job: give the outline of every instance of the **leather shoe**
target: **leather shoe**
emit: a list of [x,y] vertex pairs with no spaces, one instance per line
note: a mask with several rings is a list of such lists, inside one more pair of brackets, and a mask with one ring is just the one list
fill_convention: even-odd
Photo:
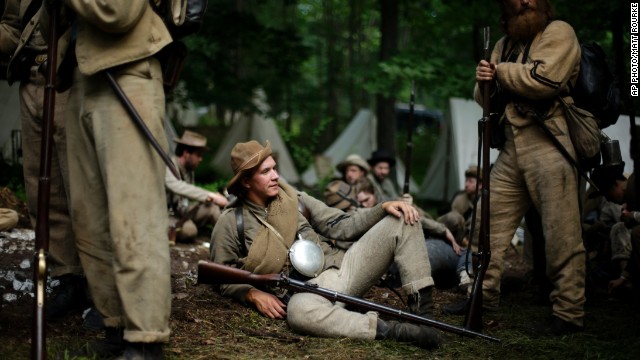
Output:
[[59,281],[59,285],[55,287],[51,296],[47,302],[46,313],[46,317],[47,321],[53,321],[60,320],[72,313],[81,311],[87,306],[86,285],[86,281],[84,277],[72,274],[66,274],[53,279]]
[[162,343],[134,343],[128,342],[123,354],[115,360],[163,360],[164,356],[162,347]]
[[466,315],[468,311],[470,305],[470,301],[469,299],[458,302],[444,305],[441,308],[442,313],[448,315]]
[[395,321],[396,320],[386,320],[378,319],[375,339],[380,340],[391,339],[400,342],[406,342],[425,349],[431,349],[439,347],[444,340],[441,332],[433,328],[427,326]]
[[549,319],[538,323],[534,325],[532,330],[534,335],[542,336],[547,335],[561,336],[580,332],[584,331],[584,326],[580,326],[564,320],[552,315]]
[[82,326],[87,329],[96,331],[100,331],[105,329],[104,322],[102,316],[99,312],[94,306],[84,311],[83,318],[83,322]]
[[89,342],[85,344],[79,349],[74,352],[59,357],[63,359],[72,359],[89,357],[87,358],[112,358],[120,354],[125,350],[125,346],[127,343],[123,338],[124,333],[122,328],[106,327],[105,330],[105,335],[104,339]]

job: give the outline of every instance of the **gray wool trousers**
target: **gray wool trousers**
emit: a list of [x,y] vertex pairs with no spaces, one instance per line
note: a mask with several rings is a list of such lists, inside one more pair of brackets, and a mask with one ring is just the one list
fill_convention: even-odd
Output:
[[[419,223],[412,225],[405,225],[403,220],[388,215],[368,231],[347,251],[340,268],[327,269],[309,282],[350,296],[361,297],[373,286],[388,269],[390,264],[395,261],[398,267],[404,292],[408,294],[416,293],[421,289],[434,284],[423,234]],[[287,320],[293,330],[300,333],[323,337],[345,337],[357,339],[375,339],[378,314],[374,312],[361,313],[345,309],[345,303],[333,302],[318,295],[309,293],[296,293],[291,298],[287,306]]]

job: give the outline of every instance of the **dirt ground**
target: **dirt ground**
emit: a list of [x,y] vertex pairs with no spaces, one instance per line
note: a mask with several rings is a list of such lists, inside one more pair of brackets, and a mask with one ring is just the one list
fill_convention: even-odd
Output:
[[[209,246],[207,237],[200,237],[195,244],[179,244],[171,247],[172,271],[172,311],[170,323],[172,334],[167,351],[171,358],[191,359],[212,357],[211,348],[217,348],[212,358],[281,357],[280,344],[294,344],[285,357],[304,358],[308,356],[308,338],[292,333],[284,321],[271,321],[258,315],[253,311],[220,296],[207,285],[196,285],[198,260],[208,260]],[[0,349],[6,354],[13,354],[19,358],[27,358],[29,352],[32,327],[33,305],[32,259],[35,233],[31,229],[17,228],[9,232],[0,232],[0,290],[2,297],[0,312]],[[60,322],[47,324],[46,331],[49,354],[54,350],[68,349],[101,335],[97,332],[82,327],[82,313],[77,313]],[[393,290],[382,287],[374,287],[365,298],[396,308],[405,308],[404,303]],[[435,301],[438,305],[460,300],[462,295],[453,290],[435,290]],[[521,272],[526,271],[526,265],[521,261],[508,266]],[[48,292],[58,284],[49,281]],[[360,355],[371,354],[369,350]]]
[[[171,339],[166,348],[166,359],[263,359],[267,358],[290,359],[396,359],[419,358],[450,359],[547,359],[552,358],[575,359],[634,359],[640,351],[640,333],[637,324],[640,319],[636,303],[629,309],[628,305],[602,296],[590,297],[587,303],[587,315],[590,321],[588,331],[582,334],[568,337],[539,339],[539,334],[531,334],[528,324],[549,314],[550,307],[535,305],[536,288],[529,281],[529,267],[523,260],[521,246],[513,247],[508,251],[503,289],[503,305],[500,313],[483,315],[483,332],[501,338],[501,344],[449,335],[446,345],[435,351],[427,352],[415,347],[390,341],[363,341],[347,339],[325,339],[299,335],[291,331],[285,321],[274,321],[261,316],[255,311],[220,296],[207,285],[196,285],[198,260],[207,260],[209,252],[208,237],[199,237],[195,244],[179,244],[171,247],[172,288]],[[27,359],[30,355],[33,314],[33,291],[32,272],[34,231],[21,226],[8,232],[0,233],[0,359]],[[78,312],[61,321],[46,324],[47,347],[49,358],[66,358],[63,354],[99,337],[102,333],[82,327],[82,313]],[[454,289],[435,289],[436,320],[460,327],[463,318],[443,315],[439,311],[442,305],[462,300],[464,295]],[[374,287],[365,297],[370,300],[399,309],[406,309],[404,302],[394,291],[383,287]],[[57,284],[49,282],[49,291]]]

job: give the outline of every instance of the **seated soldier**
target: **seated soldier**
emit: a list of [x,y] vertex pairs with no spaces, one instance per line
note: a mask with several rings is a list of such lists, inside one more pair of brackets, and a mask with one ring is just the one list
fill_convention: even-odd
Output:
[[343,175],[339,178],[348,184],[353,185],[360,178],[367,176],[370,168],[366,161],[360,156],[356,154],[351,154],[343,161],[336,165],[336,169]]
[[381,201],[385,201],[396,200],[400,197],[395,185],[389,177],[392,168],[395,166],[396,160],[390,153],[383,149],[376,149],[371,155],[367,162],[370,166],[371,170],[367,177],[373,186],[375,190],[376,197]]
[[621,205],[620,223],[615,224],[612,228],[610,237],[612,252],[612,259],[617,267],[618,277],[609,281],[608,288],[610,292],[614,291],[624,285],[628,287],[637,284],[640,273],[640,269],[638,241],[640,218],[640,214],[635,204],[634,175],[628,177],[623,174],[624,162],[612,165],[601,165],[594,169],[591,178],[599,190],[594,196],[601,195],[611,202]]
[[465,180],[464,189],[459,191],[453,198],[451,202],[451,211],[455,211],[463,216],[465,221],[465,234],[463,242],[467,243],[468,241],[471,224],[472,215],[478,201],[476,197],[476,188],[477,186],[479,191],[482,187],[482,174],[478,172],[478,167],[471,164],[465,172]]
[[[432,295],[433,281],[421,230],[417,225],[418,215],[414,208],[401,201],[386,202],[369,209],[358,209],[350,214],[327,206],[322,202],[280,181],[268,140],[264,147],[256,141],[235,144],[231,154],[231,163],[234,176],[228,184],[229,191],[238,197],[234,207],[224,211],[212,233],[211,259],[215,262],[244,269],[259,274],[282,273],[298,277],[288,264],[288,250],[299,236],[317,243],[323,248],[325,260],[322,272],[307,282],[352,296],[361,297],[374,285],[387,270],[392,261],[396,261],[400,272],[410,311],[416,314],[429,315],[433,308]],[[325,337],[345,337],[357,339],[391,339],[411,343],[424,348],[434,348],[442,342],[441,333],[433,328],[389,320],[381,320],[376,312],[360,313],[346,309],[343,303],[333,302],[315,294],[303,292],[291,294],[273,289],[259,289],[247,284],[222,284],[220,288],[222,295],[231,297],[244,304],[253,305],[261,314],[270,318],[285,318],[293,330],[300,333]],[[347,250],[336,248],[329,239],[356,242]]]
[[[198,229],[206,226],[215,224],[220,215],[222,207],[226,206],[228,202],[226,197],[219,193],[207,190],[194,185],[195,180],[194,175],[195,170],[202,160],[203,151],[208,150],[206,137],[186,129],[181,138],[174,140],[177,144],[172,160],[181,178],[177,178],[167,167],[165,177],[165,184],[170,216],[170,229],[169,233],[170,241],[193,242],[198,234]],[[190,201],[196,202],[191,205]]]
[[17,212],[11,209],[5,208],[0,208],[0,231],[7,231],[13,229],[18,223],[19,217]]

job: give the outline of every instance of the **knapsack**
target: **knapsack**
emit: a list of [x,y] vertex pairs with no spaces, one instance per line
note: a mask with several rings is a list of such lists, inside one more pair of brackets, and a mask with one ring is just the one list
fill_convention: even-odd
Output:
[[207,7],[208,0],[150,0],[150,4],[166,25],[174,41],[168,45],[156,55],[161,60],[163,75],[163,83],[165,92],[170,93],[177,85],[185,63],[187,54],[187,47],[180,39],[199,31],[202,25]]
[[150,0],[153,7],[163,20],[174,40],[178,40],[184,37],[198,32],[202,25],[207,7],[208,0]]
[[601,47],[595,42],[581,43],[581,50],[580,71],[575,84],[570,87],[570,93],[576,106],[588,111],[598,119],[598,125],[601,130],[616,123],[621,112],[622,104],[618,83],[615,77],[610,70],[605,53]]

